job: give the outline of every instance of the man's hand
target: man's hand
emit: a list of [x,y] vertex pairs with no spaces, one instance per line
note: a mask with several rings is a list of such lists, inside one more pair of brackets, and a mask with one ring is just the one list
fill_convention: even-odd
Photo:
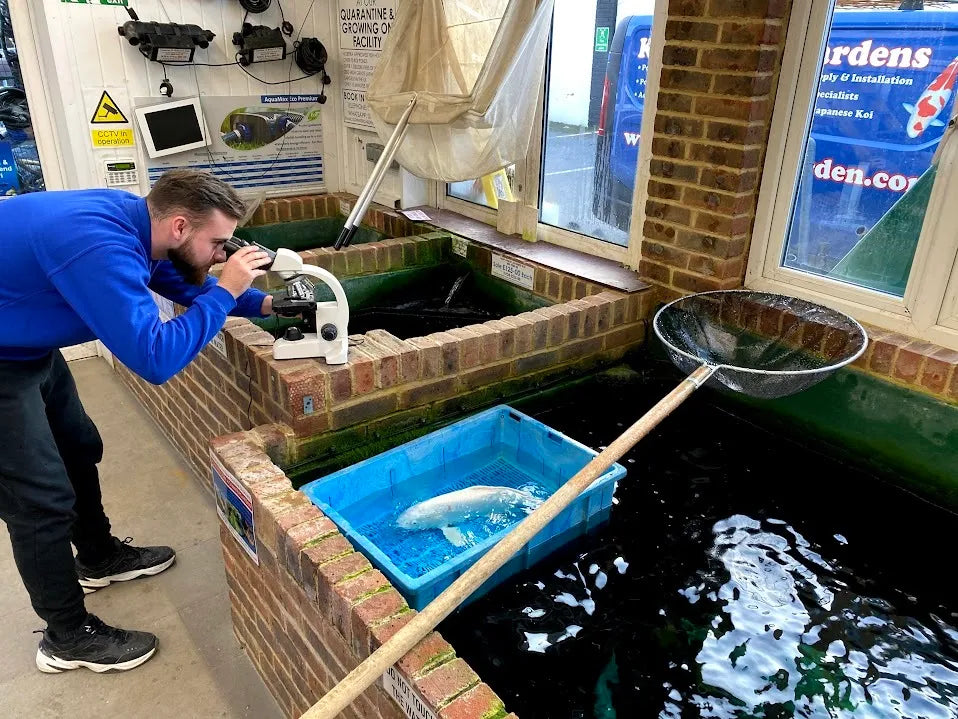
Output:
[[229,292],[236,299],[247,290],[256,278],[265,274],[265,271],[257,268],[270,264],[271,260],[267,254],[254,246],[248,246],[240,249],[227,260],[219,277],[218,284]]
[[273,295],[267,294],[263,301],[261,306],[260,313],[263,316],[267,316],[273,314]]

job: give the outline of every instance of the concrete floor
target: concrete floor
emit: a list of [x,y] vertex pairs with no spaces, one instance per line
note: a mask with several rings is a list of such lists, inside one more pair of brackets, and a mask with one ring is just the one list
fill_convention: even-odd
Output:
[[5,621],[0,637],[0,717],[93,719],[111,715],[134,719],[213,717],[270,719],[283,716],[233,635],[214,503],[103,359],[87,359],[70,363],[86,410],[99,427],[106,451],[100,467],[104,504],[116,537],[133,536],[135,544],[169,544],[177,550],[177,564],[159,576],[112,585],[87,597],[87,609],[114,626],[151,631],[159,636],[159,649],[153,660],[130,672],[99,675],[82,669],[57,675],[41,674],[33,664],[39,635],[30,633],[44,625],[34,613],[14,565],[7,532],[0,532],[0,615]]

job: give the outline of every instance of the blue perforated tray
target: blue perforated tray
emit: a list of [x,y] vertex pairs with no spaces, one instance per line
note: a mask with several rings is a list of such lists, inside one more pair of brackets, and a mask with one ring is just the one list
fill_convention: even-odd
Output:
[[[461,528],[470,540],[467,546],[457,547],[450,543],[439,529],[407,530],[397,527],[396,518],[411,505],[439,495],[477,485],[493,485],[525,490],[544,500],[592,459],[596,452],[508,406],[498,406],[303,486],[302,491],[338,525],[343,533],[394,583],[414,609],[421,609],[465,571],[522,518],[522,514],[495,517],[490,521],[469,521]],[[474,600],[501,582],[605,521],[609,516],[615,484],[627,471],[615,463],[470,598]]]

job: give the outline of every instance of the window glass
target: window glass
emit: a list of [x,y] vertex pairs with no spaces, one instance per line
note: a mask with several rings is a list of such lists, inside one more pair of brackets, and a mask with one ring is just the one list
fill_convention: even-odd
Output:
[[515,201],[515,165],[511,165],[506,168],[477,179],[457,182],[447,184],[447,195],[456,198],[495,209],[498,209],[498,200],[502,199]]
[[24,193],[43,190],[45,186],[38,156],[29,109],[26,100],[10,15],[8,0],[0,0],[0,199]]
[[936,171],[931,161],[954,109],[953,93],[958,73],[958,8],[926,1],[922,10],[904,11],[890,3],[840,2],[832,17],[822,67],[806,139],[781,265],[901,297],[904,293]]
[[551,48],[550,48],[540,196],[540,221],[626,247],[628,240],[650,47],[653,0],[600,1],[556,0]]

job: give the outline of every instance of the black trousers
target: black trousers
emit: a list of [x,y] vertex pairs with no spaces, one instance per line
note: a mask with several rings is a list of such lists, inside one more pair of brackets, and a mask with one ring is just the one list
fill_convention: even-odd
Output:
[[103,448],[99,433],[80,402],[74,380],[61,353],[56,351],[41,359],[28,361],[0,361],[0,518],[5,522],[10,535],[15,562],[35,610],[54,633],[67,632],[81,626],[87,615],[70,545],[72,540],[82,564],[95,564],[109,557],[113,550],[109,519],[104,514],[96,464],[101,460]]

